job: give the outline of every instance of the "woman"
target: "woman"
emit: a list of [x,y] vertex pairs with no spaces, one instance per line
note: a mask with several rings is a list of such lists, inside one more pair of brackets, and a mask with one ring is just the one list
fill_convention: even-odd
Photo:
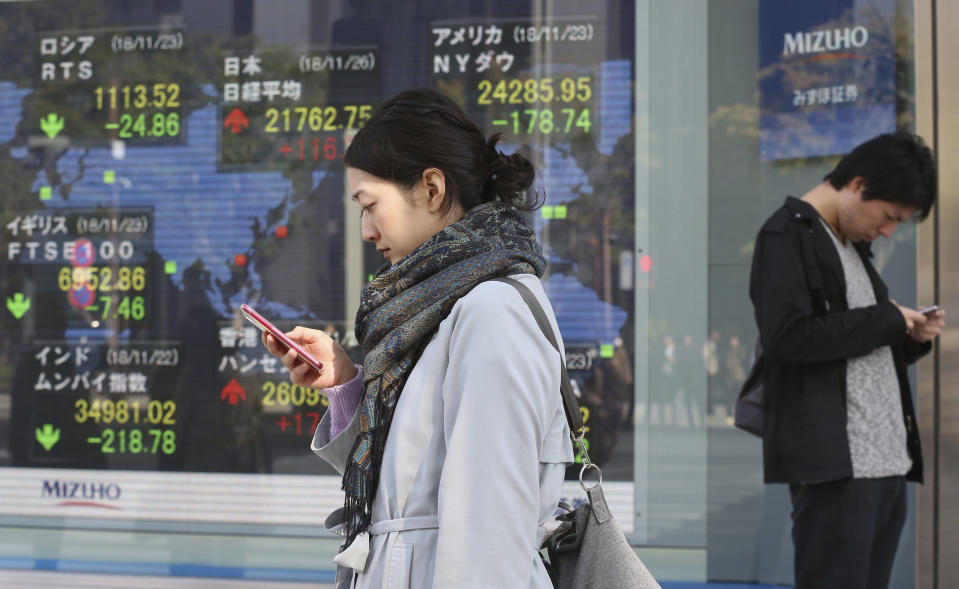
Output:
[[559,499],[566,464],[573,458],[559,386],[561,357],[543,335],[526,303],[512,286],[490,279],[510,275],[531,288],[547,312],[555,333],[560,333],[539,279],[547,266],[532,231],[517,212],[535,175],[529,162],[520,155],[507,156],[495,150],[498,136],[488,139],[454,102],[430,89],[403,92],[384,104],[355,136],[344,157],[350,194],[362,211],[362,236],[389,260],[364,290],[355,328],[364,354],[363,366],[354,366],[343,349],[322,331],[298,327],[288,334],[326,367],[319,373],[279,346],[266,334],[264,344],[283,361],[295,384],[326,389],[331,405],[315,433],[312,449],[342,473],[346,504],[327,523],[346,535],[345,549],[336,557],[339,578],[356,573],[355,587],[475,588],[547,588],[552,586],[537,551]]

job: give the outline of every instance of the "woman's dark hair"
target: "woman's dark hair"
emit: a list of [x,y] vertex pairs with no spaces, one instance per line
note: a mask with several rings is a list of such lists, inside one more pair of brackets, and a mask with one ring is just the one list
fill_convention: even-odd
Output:
[[434,167],[442,171],[445,177],[447,192],[452,198],[446,205],[458,202],[467,210],[486,202],[497,201],[526,210],[535,209],[540,203],[527,192],[536,176],[532,164],[520,154],[507,155],[495,149],[501,134],[494,134],[488,138],[455,102],[439,92],[428,89],[415,89],[402,92],[381,105],[354,137],[344,155],[344,164],[393,182],[408,190],[412,188],[426,169]]
[[931,151],[920,137],[910,133],[898,132],[880,135],[861,144],[841,159],[834,170],[825,176],[824,180],[829,182],[836,190],[840,190],[856,177],[864,178],[863,200],[876,199],[916,208],[919,220],[924,219],[929,213],[935,201],[937,190],[937,172]]

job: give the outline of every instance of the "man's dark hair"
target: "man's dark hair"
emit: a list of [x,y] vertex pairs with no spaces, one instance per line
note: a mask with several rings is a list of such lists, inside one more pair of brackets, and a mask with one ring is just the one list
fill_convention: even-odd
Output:
[[880,135],[859,145],[841,159],[833,171],[826,175],[824,180],[829,182],[836,190],[840,190],[856,177],[862,177],[864,181],[863,200],[880,200],[916,208],[919,221],[927,217],[935,201],[937,189],[937,174],[931,150],[918,135],[903,132]]

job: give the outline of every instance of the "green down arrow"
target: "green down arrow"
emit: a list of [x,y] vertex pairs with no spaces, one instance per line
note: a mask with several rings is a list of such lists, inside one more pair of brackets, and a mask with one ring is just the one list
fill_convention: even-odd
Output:
[[58,117],[55,113],[48,113],[48,115],[40,121],[40,126],[43,131],[50,139],[54,139],[64,127],[65,123],[65,119],[61,116]]
[[43,447],[46,451],[50,451],[60,438],[60,429],[54,428],[54,425],[48,423],[43,425],[42,429],[37,427],[35,431],[36,439]]
[[8,296],[6,303],[8,309],[17,320],[21,319],[30,308],[31,302],[29,298],[24,297],[23,293],[15,293],[12,298]]

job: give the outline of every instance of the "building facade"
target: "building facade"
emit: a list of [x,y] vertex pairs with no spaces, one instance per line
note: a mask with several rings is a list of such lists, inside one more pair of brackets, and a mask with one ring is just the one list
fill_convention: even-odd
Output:
[[[652,572],[663,581],[792,584],[789,493],[783,485],[762,485],[761,443],[731,422],[735,397],[755,358],[756,329],[748,294],[749,267],[757,228],[788,195],[799,196],[818,182],[852,146],[880,132],[917,131],[934,150],[940,167],[939,201],[926,222],[906,224],[874,245],[877,267],[899,303],[959,309],[952,220],[959,216],[959,179],[948,164],[959,149],[959,76],[947,65],[959,47],[952,30],[959,8],[942,1],[609,0],[587,6],[575,1],[188,0],[0,2],[0,151],[3,248],[0,288],[7,303],[0,330],[0,567],[311,580],[329,580],[338,540],[321,529],[325,515],[342,502],[339,478],[309,452],[309,436],[328,404],[321,392],[291,386],[238,309],[249,302],[281,327],[321,326],[350,348],[360,292],[381,261],[359,236],[359,212],[345,193],[341,154],[377,104],[403,89],[427,85],[453,97],[509,151],[520,151],[533,161],[544,206],[529,216],[551,265],[544,281],[566,343],[568,369],[584,408],[590,457],[604,469],[604,487],[616,517]],[[951,377],[959,336],[948,324],[933,353],[912,369],[927,467],[926,484],[910,488],[909,516],[894,569],[893,587],[950,588],[959,578],[959,559],[952,557],[959,525],[945,510],[959,489],[952,452],[959,432]],[[570,501],[582,499],[574,464],[563,492]]]

